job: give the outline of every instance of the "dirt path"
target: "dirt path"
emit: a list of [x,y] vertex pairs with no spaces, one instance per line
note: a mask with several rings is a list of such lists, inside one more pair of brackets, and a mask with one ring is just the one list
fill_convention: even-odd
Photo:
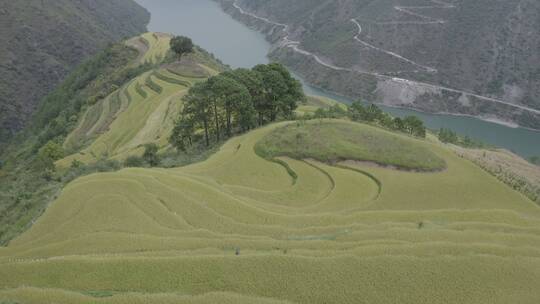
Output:
[[362,33],[362,27],[360,23],[355,19],[354,18],[350,20],[358,27],[358,33],[354,38],[356,41],[368,47],[378,51],[394,57],[411,64],[415,66],[425,70],[430,73],[438,73],[437,69],[423,65],[412,60],[406,58],[394,52],[389,51],[375,46],[361,39],[360,37]]
[[441,1],[437,0],[429,0],[435,5],[415,6],[395,6],[394,9],[406,14],[425,20],[426,21],[413,22],[413,24],[443,24],[447,22],[442,19],[435,18],[421,14],[422,13],[415,12],[415,10],[430,9],[454,9],[455,5]]
[[[375,22],[372,24],[385,25],[441,25],[446,23],[446,20],[431,17],[417,12],[418,10],[431,9],[454,9],[455,5],[436,0],[429,0],[435,5],[413,6],[394,6],[394,9],[402,13],[418,18],[425,21],[399,21]],[[350,20],[358,27],[358,34],[353,38],[357,41],[365,46],[394,57],[424,70],[429,73],[436,73],[439,71],[432,67],[426,66],[414,61],[394,52],[377,47],[361,39],[362,27],[359,21],[354,18]],[[417,71],[409,71],[412,72],[419,72]]]

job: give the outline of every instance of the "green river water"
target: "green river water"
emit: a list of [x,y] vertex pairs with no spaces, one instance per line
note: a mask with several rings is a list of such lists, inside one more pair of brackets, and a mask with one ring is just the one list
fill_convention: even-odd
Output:
[[[233,67],[251,67],[256,64],[269,62],[267,55],[271,46],[262,34],[249,28],[226,14],[215,1],[208,0],[136,0],[152,14],[152,18],[148,28],[151,31],[163,32],[192,37],[194,42],[214,54],[225,63]],[[411,110],[382,107],[385,111],[397,116],[415,115],[421,118],[430,129],[449,128],[464,136],[466,135],[491,145],[508,149],[524,157],[540,155],[540,132],[519,128],[514,128],[469,117],[446,115],[427,114]],[[313,87],[304,83],[304,88],[307,94],[327,96],[349,104],[350,100]]]

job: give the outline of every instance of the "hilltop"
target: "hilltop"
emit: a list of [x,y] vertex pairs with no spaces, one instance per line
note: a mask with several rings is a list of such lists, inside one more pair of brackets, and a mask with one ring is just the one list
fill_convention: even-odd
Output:
[[350,0],[336,2],[319,0],[309,1],[220,0],[226,11],[243,22],[265,33],[274,46],[271,57],[286,64],[314,85],[355,98],[359,97],[393,106],[405,107],[435,113],[467,114],[486,119],[493,119],[540,130],[540,103],[537,97],[540,93],[540,61],[538,49],[540,3],[532,0],[493,1],[487,0],[394,0],[390,1]]
[[[0,250],[0,302],[41,303],[45,300],[57,303],[393,303],[398,299],[402,303],[538,303],[540,296],[536,286],[540,276],[540,207],[433,136],[391,126],[405,124],[372,107],[346,106],[327,99],[311,97],[296,109],[296,117],[256,127],[202,150],[173,151],[168,139],[192,88],[229,68],[200,48],[178,60],[169,50],[170,35],[149,32],[112,47],[78,70],[54,94],[76,96],[65,100],[47,99],[51,109],[62,108],[57,112],[38,111],[39,117],[55,117],[54,122],[29,131],[30,137],[9,148],[10,156],[0,178],[4,200],[2,212],[15,221],[21,228],[2,235],[12,241]],[[145,153],[150,143],[161,157],[193,157],[181,164],[174,159],[161,167],[125,166],[127,160]],[[39,162],[32,153],[43,154],[46,146],[48,153],[59,151],[54,171],[36,178],[49,181],[44,186],[27,176]],[[81,75],[95,71],[99,76],[75,86]],[[23,195],[5,198],[21,188],[27,188]],[[24,221],[30,222],[28,212],[37,218],[27,230]],[[58,125],[66,117],[74,117],[59,130]],[[26,164],[18,164],[15,159],[25,158]],[[102,56],[112,59],[100,65]],[[75,100],[86,101],[75,108]],[[12,182],[26,179],[30,184]],[[193,135],[203,139],[200,130]]]
[[0,34],[4,42],[0,46],[0,144],[2,148],[8,138],[26,126],[35,110],[39,108],[40,103],[76,66],[102,49],[109,43],[144,32],[150,17],[147,11],[131,0],[110,1],[102,0],[95,1],[85,0],[80,1],[62,0],[26,0],[24,1],[2,1],[0,8],[1,29]]

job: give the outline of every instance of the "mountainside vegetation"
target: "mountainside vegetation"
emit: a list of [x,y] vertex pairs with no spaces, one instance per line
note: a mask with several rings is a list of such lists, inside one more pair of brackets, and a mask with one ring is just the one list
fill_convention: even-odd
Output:
[[[262,303],[266,304],[387,303],[537,304],[540,300],[540,206],[534,202],[539,168],[520,159],[503,156],[499,151],[464,148],[466,142],[450,130],[429,131],[417,117],[395,118],[382,111],[377,105],[358,101],[348,106],[327,98],[305,96],[302,87],[281,64],[273,63],[233,70],[196,45],[172,50],[180,39],[164,33],[146,33],[108,47],[78,67],[43,103],[29,124],[0,155],[0,291],[0,303]],[[527,178],[524,187],[515,170],[517,165]]]
[[[120,169],[128,155],[142,156],[147,144],[158,143],[160,148],[168,144],[167,135],[172,129],[178,110],[177,103],[184,89],[206,78],[209,73],[219,73],[213,69],[225,69],[223,65],[197,46],[192,54],[185,56],[179,63],[169,49],[170,35],[148,33],[121,43],[110,46],[82,64],[54,91],[46,97],[29,125],[15,137],[0,156],[0,213],[0,242],[5,243],[24,230],[44,209],[64,184],[79,176],[99,171],[108,171]],[[145,122],[152,113],[148,109],[155,109],[168,124],[156,121],[157,133],[163,132],[161,141],[155,139],[156,133],[144,133],[145,137],[138,138],[126,137],[149,131]],[[212,149],[199,150],[195,147],[190,155],[165,161],[181,164],[205,157]],[[150,82],[163,89],[160,94],[146,85]],[[116,151],[122,151],[125,156],[113,157]],[[148,96],[142,97],[135,89],[139,88]],[[186,78],[176,74],[190,74]],[[142,142],[133,145],[133,140]],[[103,149],[103,144],[111,148]]]
[[68,0],[27,0],[23,1],[1,1],[0,6],[0,34],[4,42],[0,46],[0,150],[6,140],[26,125],[44,97],[54,89],[79,64],[91,55],[95,55],[109,43],[144,32],[150,17],[147,11],[131,0],[106,1],[82,0],[78,1]]
[[53,178],[54,162],[63,157],[67,151],[63,149],[62,142],[67,135],[76,125],[81,113],[100,97],[108,94],[117,86],[139,72],[141,67],[126,68],[126,64],[137,59],[138,51],[123,45],[114,45],[101,52],[81,65],[54,91],[45,99],[35,114],[31,124],[14,138],[10,145],[6,147],[0,158],[3,164],[0,176],[0,209],[2,213],[0,220],[0,242],[4,243],[25,229],[30,222],[42,211],[61,186],[62,182],[57,178]]
[[210,146],[210,133],[215,134],[216,142],[220,141],[222,137],[229,137],[236,133],[248,131],[255,127],[274,122],[278,119],[292,119],[299,102],[306,100],[299,80],[294,79],[285,67],[274,62],[268,65],[258,65],[251,69],[238,69],[230,71],[211,77],[207,81],[195,84],[189,91],[186,97],[181,116],[177,122],[170,139],[171,143],[180,150],[185,150],[187,145],[193,145],[194,138],[198,130],[204,130],[204,138],[206,145]]
[[540,130],[540,64],[540,2],[533,0],[494,1],[490,0],[392,0],[388,1],[358,0],[333,1],[317,0],[304,1],[220,0],[228,12],[242,21],[264,32],[275,45],[271,57],[286,64],[314,85],[356,98],[360,97],[393,106],[409,107],[429,112],[467,114],[489,119],[493,118]]

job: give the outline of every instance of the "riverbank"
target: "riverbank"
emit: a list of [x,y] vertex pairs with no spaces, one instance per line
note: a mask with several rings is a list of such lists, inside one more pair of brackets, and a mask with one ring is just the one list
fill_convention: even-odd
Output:
[[[313,53],[301,48],[300,39],[289,25],[277,22],[249,11],[241,6],[237,0],[214,0],[220,3],[224,10],[234,18],[266,35],[267,40],[274,45],[269,56],[273,59],[282,62],[313,85],[354,98],[360,98],[393,107],[407,108],[427,113],[440,114],[465,115],[491,122],[502,123],[506,125],[518,125],[531,130],[540,130],[540,110],[461,90],[409,79],[394,77],[374,72],[369,72],[351,68],[341,67]],[[359,37],[362,29],[356,20],[351,20],[359,27],[359,32],[353,39],[364,43]],[[397,54],[387,51],[383,51],[399,58],[410,61]],[[337,77],[340,81],[331,81]],[[312,71],[316,68],[317,72]],[[373,48],[379,48],[369,45]]]
[[[185,35],[191,37],[197,44],[214,54],[224,62],[234,68],[251,66],[269,61],[268,55],[270,51],[273,55],[271,42],[276,42],[280,37],[279,32],[275,31],[276,36],[266,36],[255,29],[264,30],[259,23],[250,24],[251,28],[234,19],[222,9],[219,3],[214,0],[162,0],[158,2],[151,0],[136,0],[153,14],[148,29],[155,32],[166,32],[178,35]],[[496,124],[468,116],[460,115],[431,114],[426,111],[422,112],[397,105],[388,106],[380,105],[384,110],[394,116],[401,117],[411,115],[415,115],[422,119],[428,128],[434,130],[445,128],[451,129],[463,136],[468,136],[475,140],[483,142],[491,146],[501,147],[510,150],[523,157],[528,158],[532,156],[540,155],[540,132],[535,132],[522,128],[513,128],[500,124]],[[332,86],[347,83],[344,78],[334,77],[325,78],[325,74],[317,64],[308,62],[299,77],[303,82],[306,93],[310,95],[322,96],[346,103],[356,99],[327,91],[328,86],[323,83],[312,81],[311,77],[324,80],[332,78]],[[294,36],[289,40],[295,40]]]

